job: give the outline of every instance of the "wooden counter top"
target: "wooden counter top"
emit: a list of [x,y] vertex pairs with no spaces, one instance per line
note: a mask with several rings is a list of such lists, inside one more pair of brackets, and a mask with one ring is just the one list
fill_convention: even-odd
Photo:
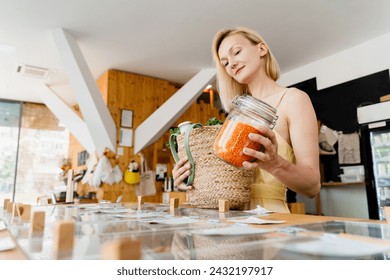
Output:
[[358,186],[365,187],[365,182],[354,182],[350,183],[340,182],[323,182],[322,181],[321,186],[328,187],[343,187],[354,186]]

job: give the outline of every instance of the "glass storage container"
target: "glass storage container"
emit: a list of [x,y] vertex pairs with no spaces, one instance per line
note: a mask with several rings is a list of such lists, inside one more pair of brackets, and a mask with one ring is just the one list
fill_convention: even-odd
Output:
[[232,102],[234,106],[232,111],[228,115],[214,143],[214,153],[220,158],[238,168],[242,167],[242,163],[245,161],[254,161],[254,158],[247,155],[243,154],[243,148],[246,147],[258,150],[262,149],[261,145],[252,141],[248,137],[249,133],[255,133],[260,134],[258,127],[263,126],[273,129],[277,121],[276,109],[264,102],[249,95],[242,95],[236,97]]

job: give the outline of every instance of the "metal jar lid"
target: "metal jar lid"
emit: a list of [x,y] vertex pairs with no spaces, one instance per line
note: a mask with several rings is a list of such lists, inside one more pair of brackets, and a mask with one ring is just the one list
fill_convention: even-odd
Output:
[[250,95],[241,95],[235,97],[232,101],[233,105],[242,111],[246,110],[247,111],[263,120],[268,123],[271,129],[275,126],[277,118],[278,118],[276,109],[267,103],[260,100]]

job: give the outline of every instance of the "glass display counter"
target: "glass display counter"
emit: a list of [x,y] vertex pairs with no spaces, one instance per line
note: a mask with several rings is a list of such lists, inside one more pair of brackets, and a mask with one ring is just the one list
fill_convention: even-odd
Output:
[[342,259],[390,259],[390,230],[388,224],[382,223],[341,220],[323,221],[320,217],[316,223],[303,224],[291,225],[282,220],[272,219],[265,219],[266,216],[240,211],[231,211],[224,213],[209,209],[179,208],[173,210],[166,204],[143,204],[142,206],[111,203],[105,204],[77,205],[56,205],[32,207],[33,212],[45,212],[44,225],[40,234],[32,235],[31,223],[18,220],[8,213],[2,213],[2,219],[13,239],[28,259],[58,259],[58,240],[56,228],[59,221],[68,221],[72,223],[72,232],[64,238],[72,241],[70,250],[61,255],[61,259],[83,259],[92,260],[101,259],[104,244],[125,238],[137,241],[140,245],[140,258],[156,260],[197,259],[207,260],[234,259]]

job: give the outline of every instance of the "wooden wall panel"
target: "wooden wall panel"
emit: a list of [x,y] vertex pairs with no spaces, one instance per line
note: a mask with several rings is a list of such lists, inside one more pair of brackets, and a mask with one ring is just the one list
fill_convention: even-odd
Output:
[[[117,148],[119,143],[119,136],[121,116],[121,109],[133,110],[133,130],[139,125],[176,92],[179,88],[168,81],[126,72],[118,70],[109,70],[98,79],[97,84],[117,126],[118,133]],[[169,138],[169,129],[162,137],[153,144],[145,148],[142,152],[147,160],[151,169],[155,169],[157,162],[168,164],[168,175],[171,175],[174,161],[166,144]],[[224,120],[224,114],[221,114],[218,109],[202,101],[198,105],[196,101],[190,107],[178,120],[174,126],[176,126],[181,122],[186,121],[199,122],[205,124],[208,119],[214,117]],[[98,198],[106,200],[115,201],[122,194],[122,202],[136,202],[135,189],[135,185],[129,185],[123,181],[114,185],[102,184],[98,191]],[[112,165],[118,164],[123,172],[127,169],[128,165],[133,159],[139,161],[139,156],[133,154],[133,147],[123,147],[123,156],[117,156],[114,151],[108,155]],[[157,181],[157,194],[154,196],[145,197],[144,201],[149,202],[162,202],[162,183]],[[84,149],[79,145],[75,144],[76,139],[73,139],[70,149],[70,154],[72,159],[76,158],[77,163],[77,153]],[[93,189],[92,187],[79,184],[79,188],[84,194]]]

